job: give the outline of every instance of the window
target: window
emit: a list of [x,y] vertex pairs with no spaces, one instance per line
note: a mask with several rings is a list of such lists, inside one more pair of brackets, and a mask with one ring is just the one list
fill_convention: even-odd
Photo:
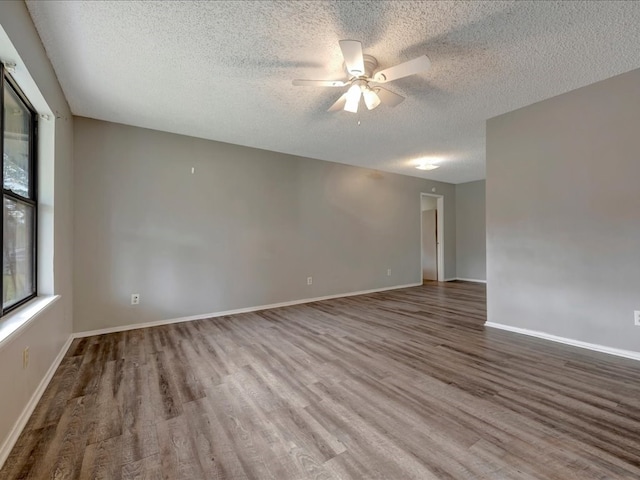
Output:
[[0,101],[0,124],[2,128],[0,143],[2,154],[3,212],[2,233],[2,304],[1,309],[2,315],[36,296],[36,227],[37,223],[36,172],[36,113],[8,73],[1,67],[0,85],[3,91]]

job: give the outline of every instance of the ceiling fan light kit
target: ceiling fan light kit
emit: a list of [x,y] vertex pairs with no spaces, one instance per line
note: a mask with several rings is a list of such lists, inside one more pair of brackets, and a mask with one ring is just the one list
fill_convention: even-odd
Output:
[[404,97],[384,88],[370,85],[372,83],[384,83],[425,71],[430,67],[430,59],[425,55],[377,72],[378,64],[377,60],[371,55],[363,54],[361,42],[353,40],[343,40],[339,42],[344,61],[346,70],[350,77],[348,80],[309,80],[299,79],[293,80],[292,85],[297,86],[340,87],[349,86],[348,90],[327,110],[330,112],[342,110],[356,114],[362,97],[368,110],[372,110],[384,103],[392,108],[403,101]]
[[352,83],[346,94],[346,101],[344,106],[344,110],[348,112],[357,113],[358,108],[360,100],[362,93],[362,87],[358,81]]
[[381,101],[375,90],[374,90],[367,86],[362,92],[365,104],[370,111],[380,105]]

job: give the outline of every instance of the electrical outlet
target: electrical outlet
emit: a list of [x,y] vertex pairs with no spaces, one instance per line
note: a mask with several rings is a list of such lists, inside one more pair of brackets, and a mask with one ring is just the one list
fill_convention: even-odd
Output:
[[134,305],[138,305],[140,302],[140,294],[132,294],[131,297],[131,304]]
[[634,310],[634,323],[636,326],[640,326],[640,310],[636,310],[635,312]]
[[28,346],[24,348],[23,353],[23,369],[26,369],[29,365],[29,359],[30,361],[29,354],[29,348]]
[[389,269],[391,268],[387,269],[387,276],[391,276],[391,269]]
[[307,277],[307,285],[312,285],[313,280],[312,277]]

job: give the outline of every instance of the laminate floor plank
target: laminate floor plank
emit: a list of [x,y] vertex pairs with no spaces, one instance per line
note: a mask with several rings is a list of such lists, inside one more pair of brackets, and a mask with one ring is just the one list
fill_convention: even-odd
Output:
[[135,462],[128,463],[122,466],[121,471],[121,476],[122,480],[166,480],[170,477],[165,476],[162,467],[162,459],[158,453]]
[[206,474],[205,478],[213,480],[246,480],[248,477],[236,452],[232,441],[228,436],[213,410],[211,403],[205,397],[185,405],[185,413],[190,429],[201,467]]
[[33,430],[45,427],[51,425],[56,425],[60,420],[65,410],[78,374],[80,368],[82,364],[83,358],[76,356],[67,356],[61,363],[56,372],[56,382],[52,381],[47,387],[40,402],[26,425],[25,430]]
[[205,474],[198,459],[197,449],[195,447],[195,439],[191,434],[186,416],[184,414],[165,421],[159,422],[156,426],[160,448],[159,453],[162,465],[162,470],[165,477],[177,480],[190,480],[196,478],[206,478]]
[[82,463],[83,455],[79,455],[80,451],[84,452],[87,445],[87,428],[95,410],[95,396],[89,396],[69,399],[68,405],[57,426],[54,434],[43,451],[36,454],[36,460],[43,460],[34,467],[26,478],[32,479],[47,478],[57,479],[62,478],[78,478]]
[[260,421],[260,413],[249,402],[249,398],[239,396],[240,389],[232,381],[216,387],[212,388],[208,396],[218,419],[224,431],[233,444],[235,452],[239,452],[243,470],[247,472],[249,478],[270,479],[288,478],[279,476],[283,469],[281,462],[282,455],[277,457],[271,446],[277,441],[273,433],[273,426],[266,421]]
[[486,317],[485,286],[466,282],[432,283],[423,286],[97,336],[74,340],[0,472],[1,480],[27,479],[308,480],[388,479],[453,480],[619,480],[640,478],[640,363],[483,327]]
[[87,445],[82,460],[82,464],[78,478],[83,478],[95,480],[120,480],[122,476],[122,450],[123,444],[120,437],[112,437],[106,440]]

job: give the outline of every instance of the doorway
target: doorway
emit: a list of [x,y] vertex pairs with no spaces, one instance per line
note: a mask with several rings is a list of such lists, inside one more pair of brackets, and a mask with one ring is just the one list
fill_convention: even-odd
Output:
[[420,199],[421,223],[421,269],[422,281],[444,281],[443,248],[443,197],[440,195],[421,193]]

